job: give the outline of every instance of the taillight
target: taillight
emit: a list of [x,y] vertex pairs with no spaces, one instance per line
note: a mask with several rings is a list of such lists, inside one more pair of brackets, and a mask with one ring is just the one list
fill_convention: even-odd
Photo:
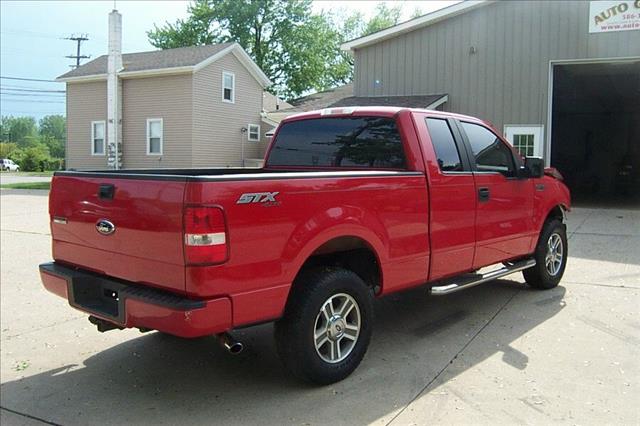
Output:
[[185,259],[187,264],[198,265],[222,263],[226,261],[228,257],[228,251],[225,220],[223,212],[219,207],[186,207],[184,217],[184,227]]

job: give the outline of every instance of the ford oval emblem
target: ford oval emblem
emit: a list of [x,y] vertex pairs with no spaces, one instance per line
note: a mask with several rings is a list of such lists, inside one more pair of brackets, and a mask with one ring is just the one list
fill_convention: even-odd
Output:
[[105,235],[109,235],[115,232],[115,225],[111,222],[110,221],[105,219],[100,219],[96,224],[96,228],[99,233]]

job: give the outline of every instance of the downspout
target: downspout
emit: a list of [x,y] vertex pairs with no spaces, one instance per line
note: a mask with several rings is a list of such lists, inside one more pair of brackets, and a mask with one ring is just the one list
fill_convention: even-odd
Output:
[[242,127],[241,130],[241,167],[244,168],[245,166],[245,162],[244,143],[245,135],[248,131],[248,128],[244,127]]

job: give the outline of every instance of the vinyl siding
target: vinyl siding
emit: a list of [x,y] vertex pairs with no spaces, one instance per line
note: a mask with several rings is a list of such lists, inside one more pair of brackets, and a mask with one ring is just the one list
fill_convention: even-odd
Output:
[[[449,102],[443,106],[445,110],[478,116],[490,120],[500,129],[505,124],[546,124],[549,60],[630,57],[640,56],[640,31],[630,31],[592,34],[588,33],[589,2],[550,1],[546,2],[520,1],[506,1],[492,4],[437,23],[355,51],[355,96],[409,95],[443,93],[449,94]],[[477,53],[469,54],[470,46],[477,48]]]
[[[192,161],[193,167],[236,167],[242,164],[241,143],[244,143],[244,159],[263,158],[265,143],[248,141],[247,133],[242,133],[241,128],[247,128],[249,123],[260,125],[262,135],[266,130],[261,120],[260,113],[262,109],[262,87],[231,52],[203,69],[195,72],[193,76],[193,144]],[[235,73],[235,103],[222,102],[222,71]]]
[[[91,121],[107,121],[107,95],[105,82],[87,82],[85,83],[67,83],[67,101],[66,105],[67,123],[66,164],[67,169],[73,168],[78,170],[95,169],[107,169],[107,155],[93,156],[91,152]],[[105,128],[105,152],[107,142]]]
[[[180,74],[180,75],[125,79],[121,80],[122,86],[122,102],[123,162],[123,168],[165,168],[192,167],[192,74]],[[163,118],[163,155],[148,155],[146,135],[147,119],[152,118]]]

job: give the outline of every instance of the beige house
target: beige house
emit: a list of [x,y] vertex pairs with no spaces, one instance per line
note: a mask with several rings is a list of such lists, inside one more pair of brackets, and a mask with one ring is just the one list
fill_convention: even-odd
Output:
[[[118,93],[120,158],[122,168],[174,168],[229,167],[259,165],[267,144],[264,134],[266,130],[262,118],[264,89],[272,83],[237,43],[222,44],[126,54],[122,54],[122,68],[117,71]],[[71,169],[106,169],[108,165],[108,94],[107,86],[108,56],[104,55],[59,77],[58,81],[66,82],[67,90],[66,110],[68,131],[66,151],[66,168]]]

